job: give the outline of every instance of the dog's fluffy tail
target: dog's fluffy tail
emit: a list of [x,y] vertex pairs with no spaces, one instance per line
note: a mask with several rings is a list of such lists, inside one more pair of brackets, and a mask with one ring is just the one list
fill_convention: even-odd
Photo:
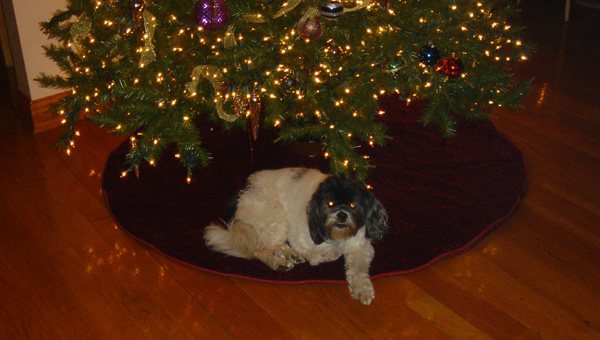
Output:
[[256,233],[252,227],[246,224],[235,220],[225,228],[223,225],[211,224],[205,228],[204,239],[207,245],[208,246],[215,251],[223,253],[232,256],[249,259],[254,258],[255,251],[257,246],[258,238]]

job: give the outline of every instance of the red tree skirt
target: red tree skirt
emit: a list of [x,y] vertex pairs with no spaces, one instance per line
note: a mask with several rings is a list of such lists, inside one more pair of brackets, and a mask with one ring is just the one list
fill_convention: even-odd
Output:
[[[370,272],[373,278],[409,273],[426,267],[442,259],[458,255],[468,250],[510,216],[520,201],[526,187],[526,172],[521,153],[488,122],[459,122],[457,138],[443,140],[434,128],[424,126],[417,121],[420,106],[389,101],[383,105],[386,110],[383,120],[392,139],[385,147],[363,147],[376,167],[369,175],[368,181],[376,195],[388,211],[390,228],[383,240],[375,245],[375,256]],[[213,153],[213,164],[207,169],[194,171],[191,184],[186,183],[186,172],[172,154],[166,153],[155,167],[141,166],[139,180],[133,174],[121,179],[120,174],[127,166],[123,160],[130,144],[126,141],[110,155],[105,171],[103,185],[106,200],[114,218],[120,226],[138,240],[155,248],[167,256],[205,271],[267,282],[287,283],[324,282],[345,282],[343,260],[312,267],[304,262],[288,272],[273,271],[260,262],[234,258],[210,251],[202,241],[203,228],[212,221],[217,221],[225,215],[230,200],[244,185],[247,175],[259,169],[292,166],[316,167],[326,171],[327,164],[322,157],[310,157],[297,152],[295,146],[286,147],[273,144],[264,132],[255,147],[251,158],[246,134],[239,130],[224,132],[215,130],[203,133],[207,149]]]

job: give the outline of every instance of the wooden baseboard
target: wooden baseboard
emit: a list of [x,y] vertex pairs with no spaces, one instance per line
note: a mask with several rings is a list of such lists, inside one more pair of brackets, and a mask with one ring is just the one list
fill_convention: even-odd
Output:
[[58,102],[68,95],[69,92],[68,91],[38,99],[31,102],[31,111],[34,129],[34,133],[36,133],[52,129],[61,126],[61,122],[62,118],[57,116],[53,116],[49,111],[50,105]]
[[69,93],[68,91],[45,97],[31,101],[28,97],[20,91],[17,91],[17,102],[18,110],[23,122],[30,127],[33,133],[37,133],[49,130],[61,126],[61,117],[53,116],[49,111],[50,105],[58,102],[62,99]]

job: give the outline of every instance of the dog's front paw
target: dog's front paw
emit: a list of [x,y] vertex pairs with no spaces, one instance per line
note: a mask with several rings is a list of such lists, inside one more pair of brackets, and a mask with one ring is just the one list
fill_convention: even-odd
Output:
[[322,251],[316,250],[310,250],[306,255],[306,259],[309,262],[311,266],[315,266],[321,263],[330,262],[337,260],[341,255],[338,253],[330,253]]
[[366,280],[361,280],[350,285],[349,286],[350,293],[353,298],[366,305],[369,305],[373,300],[375,296],[374,288],[371,281],[367,278]]

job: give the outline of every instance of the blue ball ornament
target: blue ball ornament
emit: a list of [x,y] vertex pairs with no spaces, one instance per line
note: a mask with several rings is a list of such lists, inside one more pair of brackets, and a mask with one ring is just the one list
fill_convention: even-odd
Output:
[[343,13],[344,9],[344,6],[342,2],[338,1],[327,1],[323,3],[322,3],[320,7],[320,10],[321,14],[325,19],[334,20],[338,19]]
[[420,49],[419,54],[419,61],[428,66],[432,66],[436,64],[440,58],[440,54],[438,49],[432,45],[425,45]]

